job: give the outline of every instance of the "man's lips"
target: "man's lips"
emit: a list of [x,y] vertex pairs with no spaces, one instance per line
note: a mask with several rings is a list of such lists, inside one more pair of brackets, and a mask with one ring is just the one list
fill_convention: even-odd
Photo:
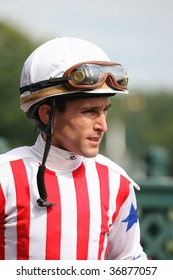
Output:
[[95,137],[93,137],[95,136],[91,137],[86,138],[91,142],[96,143],[100,143],[100,142],[102,138],[103,137],[97,137],[99,136]]

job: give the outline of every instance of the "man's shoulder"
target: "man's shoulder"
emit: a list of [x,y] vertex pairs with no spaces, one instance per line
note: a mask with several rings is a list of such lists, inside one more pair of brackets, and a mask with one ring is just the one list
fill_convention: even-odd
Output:
[[26,146],[21,146],[23,147],[18,147],[8,151],[9,152],[3,153],[5,154],[0,154],[0,166],[2,166],[7,163],[17,160],[22,159],[29,156],[30,152],[30,147]]
[[103,166],[106,166],[112,174],[114,173],[124,177],[137,189],[139,190],[140,189],[139,187],[127,173],[122,167],[110,159],[103,155],[99,154],[94,158],[93,159],[94,161],[99,164]]
[[119,165],[107,157],[103,155],[99,154],[95,157],[95,161],[99,164],[106,166],[111,170],[114,172],[120,173],[126,175],[127,175],[127,174],[123,168]]

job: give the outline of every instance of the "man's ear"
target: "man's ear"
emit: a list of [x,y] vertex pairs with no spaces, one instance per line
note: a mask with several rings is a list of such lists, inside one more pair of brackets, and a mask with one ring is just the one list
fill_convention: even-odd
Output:
[[45,123],[43,124],[47,125],[49,121],[51,108],[50,105],[46,104],[42,104],[38,109],[38,115],[42,123]]

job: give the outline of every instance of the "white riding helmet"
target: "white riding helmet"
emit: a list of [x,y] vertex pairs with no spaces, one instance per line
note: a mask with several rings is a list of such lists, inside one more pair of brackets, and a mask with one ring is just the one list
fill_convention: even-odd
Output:
[[[76,94],[80,92],[86,93],[87,98],[87,93],[99,95],[114,95],[117,93],[128,93],[127,88],[127,77],[124,68],[120,64],[111,62],[108,56],[104,53],[102,49],[90,42],[81,39],[64,37],[62,38],[55,38],[45,43],[36,49],[28,58],[25,62],[21,73],[20,90],[20,103],[21,109],[27,113],[31,106],[49,97],[67,94]],[[71,76],[66,76],[64,79],[64,73],[70,68],[77,64],[81,64],[88,67],[90,74],[92,74],[92,85],[87,81],[84,83],[81,82],[81,76],[83,79],[83,72],[79,71],[76,76],[76,85],[72,86],[70,84]],[[95,85],[93,83],[93,72],[95,77],[95,71],[98,72],[100,71],[103,77],[103,71],[105,79],[98,77]],[[122,81],[118,85],[118,79]],[[116,77],[120,74],[120,78]],[[97,80],[101,80],[100,84]],[[110,83],[106,83],[108,79]],[[111,74],[113,70],[115,73]]]

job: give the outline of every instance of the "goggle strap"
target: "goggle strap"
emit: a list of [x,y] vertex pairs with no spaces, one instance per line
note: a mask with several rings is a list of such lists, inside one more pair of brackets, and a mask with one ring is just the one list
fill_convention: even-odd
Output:
[[66,82],[66,81],[71,79],[71,78],[67,76],[67,77],[52,78],[48,80],[44,80],[39,82],[34,83],[30,85],[25,86],[20,88],[20,94],[21,94],[26,91],[30,91],[32,92],[40,90],[46,88],[55,86],[63,83]]
[[41,207],[45,207],[54,206],[55,204],[56,203],[48,202],[47,201],[47,194],[44,179],[44,174],[46,167],[45,165],[48,155],[51,145],[52,138],[53,132],[53,125],[55,113],[55,98],[52,98],[51,110],[49,122],[47,127],[45,131],[47,134],[47,138],[46,140],[44,152],[41,166],[39,166],[37,174],[37,184],[40,197],[37,201],[38,205]]

